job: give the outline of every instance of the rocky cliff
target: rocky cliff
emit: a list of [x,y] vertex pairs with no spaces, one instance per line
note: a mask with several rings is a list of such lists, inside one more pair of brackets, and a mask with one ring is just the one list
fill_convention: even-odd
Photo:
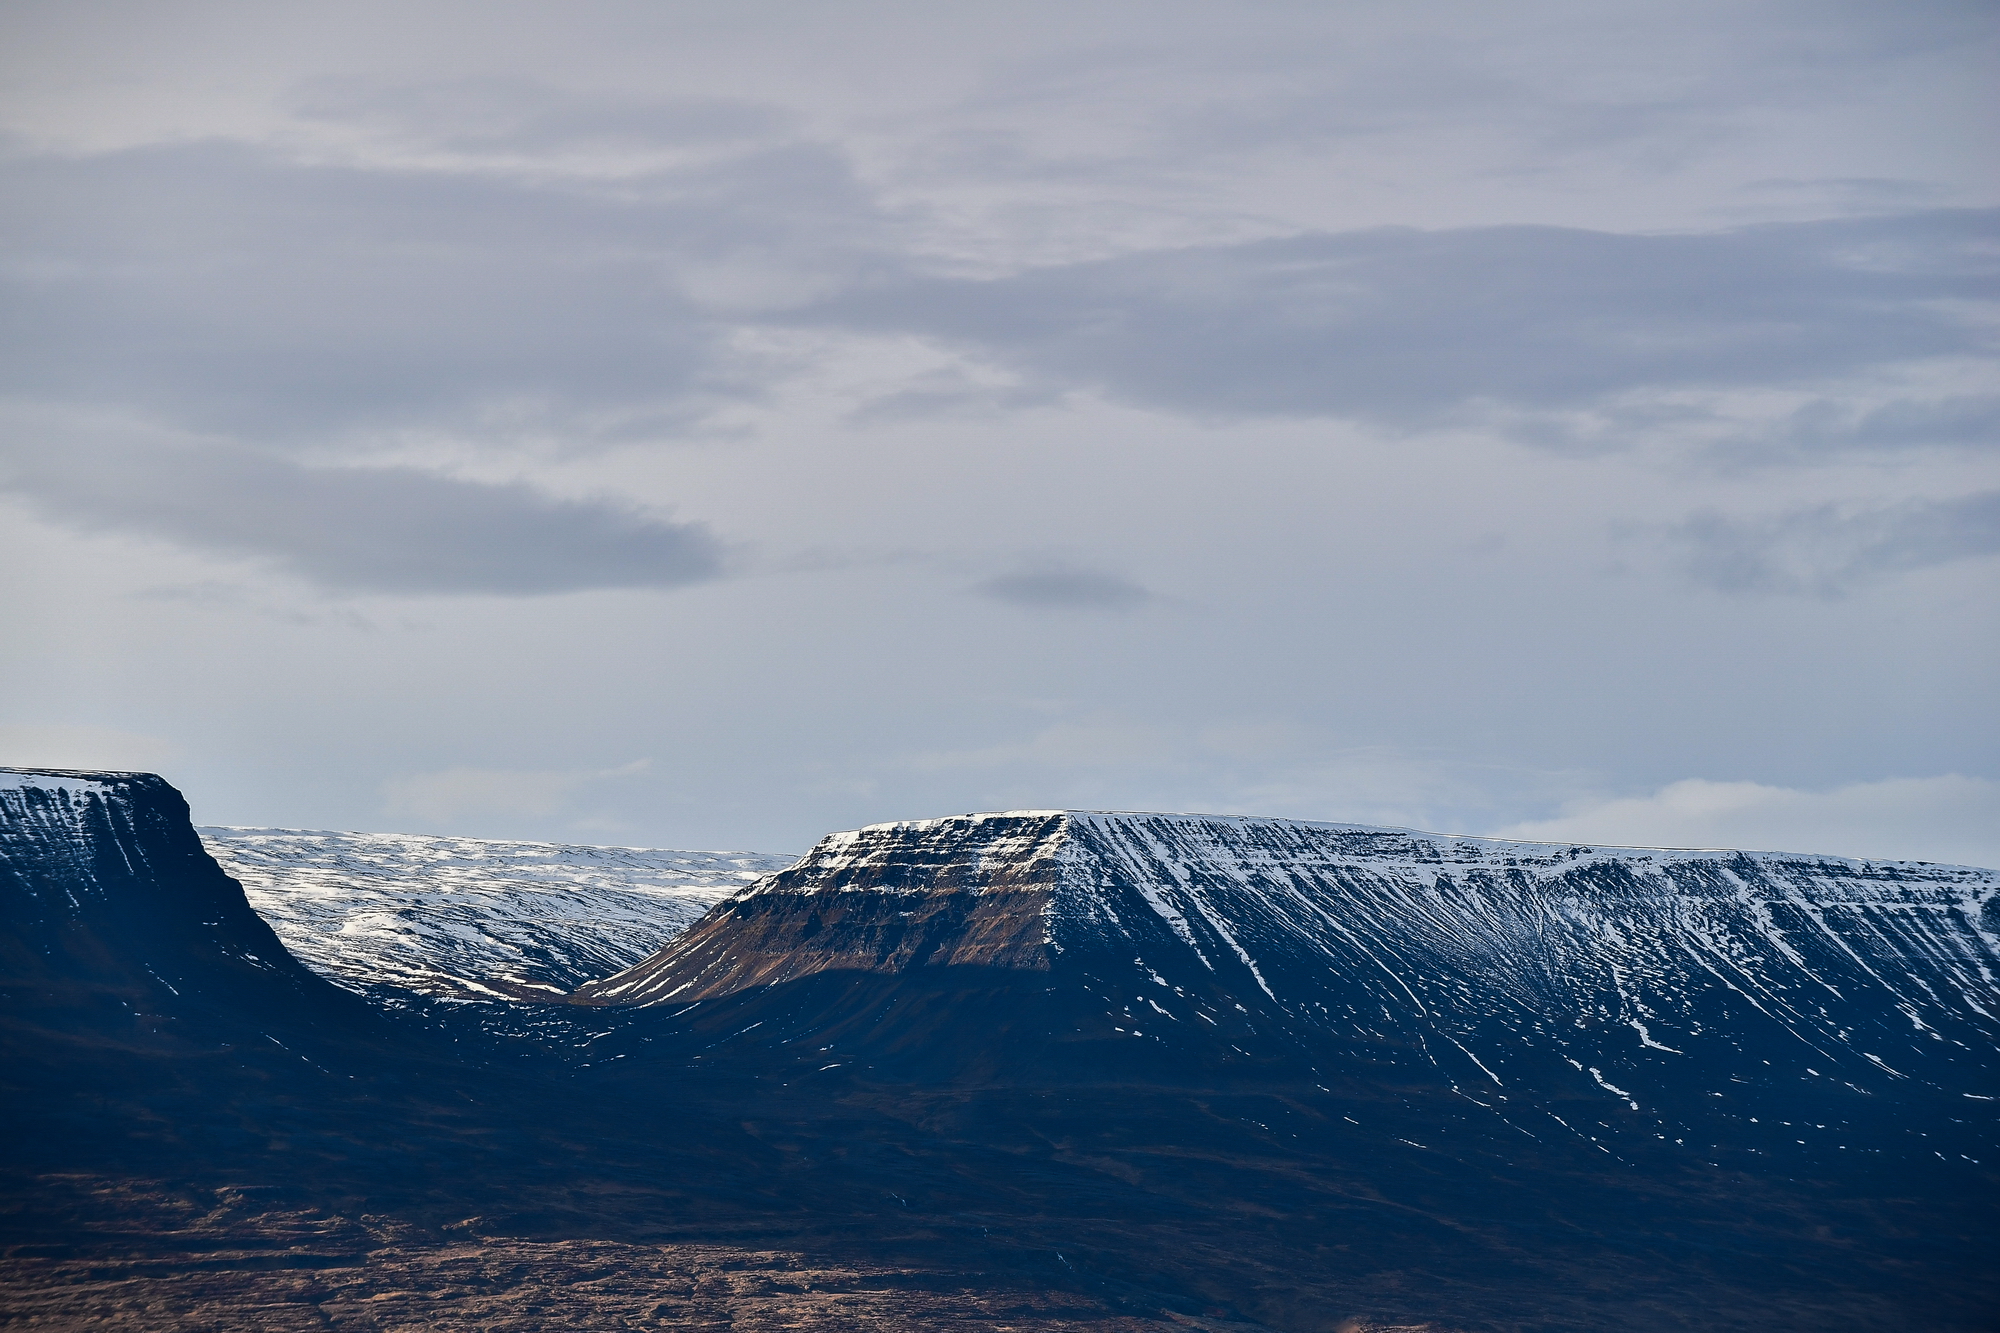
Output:
[[53,1029],[66,1027],[153,1046],[169,1040],[188,1023],[219,1019],[243,1028],[243,1019],[353,1012],[354,1006],[296,961],[247,902],[241,888],[208,856],[190,823],[186,800],[164,780],[151,774],[0,769],[0,985],[10,1022]]

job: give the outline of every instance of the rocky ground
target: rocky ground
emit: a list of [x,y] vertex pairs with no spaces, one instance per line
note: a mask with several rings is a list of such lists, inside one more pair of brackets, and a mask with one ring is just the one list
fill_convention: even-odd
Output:
[[[46,1243],[14,1243],[0,1253],[0,1328],[148,1333],[320,1333],[540,1333],[544,1330],[727,1330],[731,1333],[889,1333],[1270,1333],[1266,1326],[1214,1312],[1140,1311],[1000,1273],[844,1262],[783,1249],[721,1244],[639,1244],[605,1240],[540,1240],[481,1234],[486,1219],[469,1217],[432,1234],[387,1215],[345,1216],[273,1202],[275,1191],[248,1186],[201,1190],[122,1178],[48,1177],[33,1184]],[[1442,1325],[1385,1323],[1330,1309],[1319,1324],[1329,1333],[1462,1333]],[[100,1223],[115,1216],[131,1229],[107,1234]]]
[[[637,1244],[600,1240],[536,1240],[479,1234],[484,1219],[468,1218],[447,1228],[458,1236],[427,1236],[393,1218],[271,1206],[258,1188],[193,1191],[123,1181],[71,1177],[40,1181],[46,1199],[99,1216],[118,1215],[135,1228],[124,1235],[68,1234],[58,1222],[50,1244],[14,1244],[0,1260],[0,1327],[25,1330],[256,1331],[354,1330],[358,1333],[538,1333],[542,1330],[914,1330],[1067,1333],[1256,1333],[1262,1326],[1217,1316],[1119,1311],[1085,1294],[1040,1289],[991,1274],[820,1262],[797,1252],[708,1244]],[[1389,1328],[1330,1313],[1325,1327],[1355,1333]]]
[[10,1259],[0,1266],[0,1326],[25,1329],[184,1330],[365,1330],[369,1333],[498,1333],[503,1330],[987,1330],[1131,1333],[1166,1327],[1251,1330],[1254,1326],[1215,1321],[1121,1317],[1088,1300],[1067,1294],[977,1290],[944,1276],[899,1269],[816,1268],[795,1254],[700,1246],[640,1246],[597,1241],[537,1242],[491,1239],[432,1246],[386,1246],[362,1252],[220,1250],[179,1259]]

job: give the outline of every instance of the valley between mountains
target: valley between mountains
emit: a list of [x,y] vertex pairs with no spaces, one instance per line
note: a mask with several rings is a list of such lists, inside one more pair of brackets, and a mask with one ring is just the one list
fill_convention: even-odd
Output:
[[1287,819],[1034,810],[895,823],[829,835],[801,858],[205,826],[153,775],[0,770],[7,1167],[3,1320],[19,1328],[789,1328],[1434,1330],[1991,1329],[2000,1304],[1992,1259],[2000,1187],[2000,873],[1977,868],[1774,853],[1524,844]]

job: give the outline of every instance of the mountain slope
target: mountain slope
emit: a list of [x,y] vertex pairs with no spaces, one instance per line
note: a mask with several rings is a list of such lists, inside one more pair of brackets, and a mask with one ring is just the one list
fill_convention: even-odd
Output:
[[203,826],[202,843],[297,957],[338,984],[384,1002],[411,994],[462,1000],[549,998],[638,962],[745,883],[792,864],[794,857],[382,834]]
[[[201,846],[180,793],[153,774],[0,769],[0,1101],[7,1119],[3,1163],[9,1173],[244,1169],[278,1143],[306,1144],[316,1161],[393,1156],[379,1126],[393,1120],[404,1143],[415,1143],[428,1110],[404,1098],[393,1109],[383,1100],[451,1068],[459,1059],[454,1045],[403,1025],[298,963]],[[7,1195],[11,1213],[39,1197],[40,1185],[27,1197]]]
[[[1780,854],[1523,844],[1297,821],[1083,812],[1017,812],[887,825],[829,836],[797,865],[740,893],[635,969],[579,988],[578,1004],[681,1007],[783,987],[823,974],[901,979],[905,989],[1013,972],[1046,1013],[1015,1071],[1090,1070],[1148,1062],[1118,1045],[1153,1047],[1166,1074],[1178,1063],[1212,1081],[1272,1060],[1305,1066],[1319,1084],[1394,1069],[1430,1079],[1524,1134],[1572,1134],[1591,1143],[1673,1142],[1710,1156],[1882,1154],[1988,1162],[2000,1148],[1993,1113],[2000,1080],[2000,873],[1973,868]],[[1009,1077],[991,1045],[897,1043],[911,1019],[868,1013],[866,1046],[885,1060],[976,1061],[979,1077]],[[813,1022],[858,1033],[859,1013]]]
[[[944,1238],[910,1232],[910,1214],[881,1207],[879,1144],[903,1135],[898,1119],[743,1081],[688,1079],[664,1063],[623,1088],[574,1078],[570,1059],[542,1059],[534,1033],[494,1037],[477,1020],[504,1000],[439,1014],[368,1003],[294,961],[199,843],[180,795],[154,775],[0,770],[0,1278],[0,1320],[153,1328],[293,1327],[466,1319],[586,1327],[722,1326],[744,1312],[739,1298],[773,1296],[787,1327],[954,1329],[1007,1325],[1115,1330],[1216,1325],[1158,1318],[1163,1303],[1185,1313],[1195,1296],[1143,1291],[1139,1316],[1085,1284],[1034,1232],[966,1245],[961,1224]],[[917,1179],[950,1182],[970,1161],[956,1148],[916,1168]],[[1062,1195],[1041,1181],[1024,1191],[1027,1213]],[[839,1150],[797,1154],[791,1141],[825,1134]],[[588,1021],[592,1013],[535,1003],[533,1013]]]

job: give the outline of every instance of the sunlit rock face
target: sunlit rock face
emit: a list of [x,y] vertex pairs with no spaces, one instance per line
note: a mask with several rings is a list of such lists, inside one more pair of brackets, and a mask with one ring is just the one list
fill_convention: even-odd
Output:
[[[1616,1152],[1642,1139],[1700,1154],[1911,1154],[1956,1162],[1991,1155],[2000,1078],[2000,874],[1976,868],[1775,853],[1609,848],[1444,837],[1396,829],[1228,817],[1057,811],[1009,813],[881,825],[827,837],[797,864],[732,898],[640,966],[578,990],[577,1002],[615,1006],[685,1006],[809,992],[813,1031],[841,1033],[860,1059],[912,1060],[917,1043],[907,1020],[917,988],[1008,989],[1011,1040],[1035,1033],[1014,1073],[1078,1077],[1149,1067],[1147,1077],[1216,1079],[1282,1062],[1322,1089],[1389,1076],[1439,1087],[1469,1116],[1533,1136],[1569,1136]],[[956,1043],[927,1047],[931,1059],[955,1059],[992,1036],[965,1008]],[[842,984],[868,1013],[848,1012],[830,990]],[[1006,1061],[979,1065],[983,1076],[1005,1076]]]
[[791,864],[795,857],[388,834],[203,826],[202,842],[296,957],[338,984],[388,1006],[419,997],[478,1002],[558,998],[583,982],[621,970],[645,958],[720,901],[761,876]]

